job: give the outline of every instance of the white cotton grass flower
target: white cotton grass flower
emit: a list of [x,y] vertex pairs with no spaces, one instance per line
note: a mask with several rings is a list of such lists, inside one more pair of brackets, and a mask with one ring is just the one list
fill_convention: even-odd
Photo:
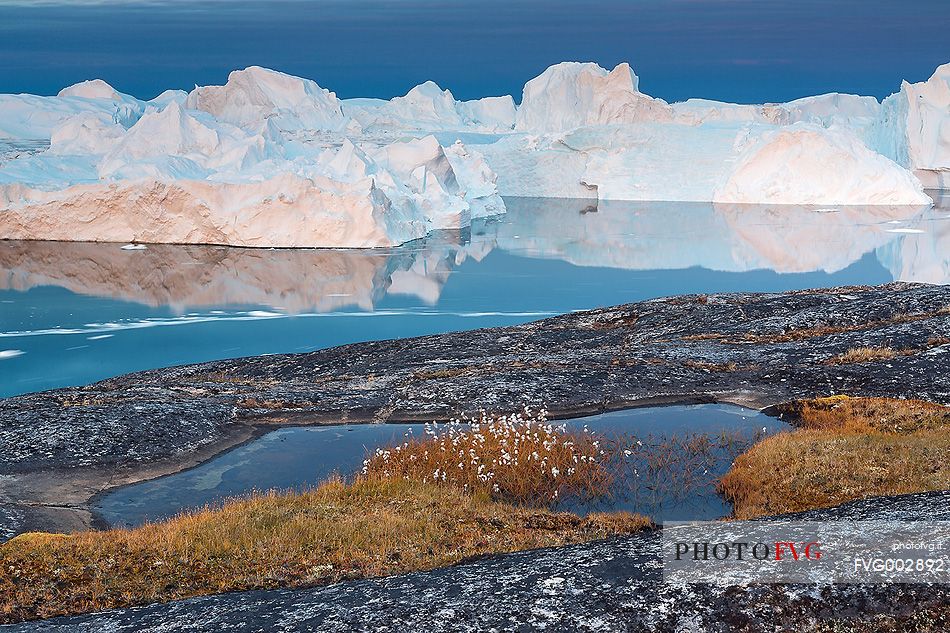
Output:
[[569,433],[565,424],[548,424],[546,408],[529,406],[514,414],[491,416],[481,410],[471,417],[454,418],[445,424],[425,423],[422,434],[414,438],[407,435],[406,440],[395,447],[377,450],[363,465],[362,474],[385,475],[455,486],[466,491],[482,491],[499,498],[520,503],[544,505],[548,500],[561,498],[567,493],[585,495],[588,488],[606,485],[601,464],[605,453],[599,441],[591,433]]

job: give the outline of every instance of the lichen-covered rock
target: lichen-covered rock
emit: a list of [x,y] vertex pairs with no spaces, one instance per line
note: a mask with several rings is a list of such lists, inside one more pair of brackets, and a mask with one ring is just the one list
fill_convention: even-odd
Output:
[[[950,403],[947,336],[950,332],[950,287],[895,284],[773,294],[733,294],[676,297],[570,314],[523,325],[390,341],[360,343],[310,353],[225,360],[131,374],[84,386],[0,399],[0,474],[44,469],[134,464],[186,454],[224,439],[236,428],[272,423],[385,422],[441,419],[482,408],[496,412],[516,411],[526,404],[545,404],[555,416],[563,417],[653,403],[721,400],[763,406],[799,397],[833,394],[905,396]],[[851,348],[886,345],[903,352],[888,361],[851,365],[828,365],[826,360]]]

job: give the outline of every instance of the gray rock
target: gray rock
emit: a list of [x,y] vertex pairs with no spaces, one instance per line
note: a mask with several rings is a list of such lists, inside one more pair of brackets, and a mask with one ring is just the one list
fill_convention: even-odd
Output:
[[[189,455],[223,440],[239,426],[437,420],[481,408],[501,413],[542,402],[558,418],[629,407],[676,402],[729,401],[761,407],[798,397],[837,393],[914,397],[950,403],[950,344],[933,341],[950,335],[950,287],[894,284],[774,294],[733,294],[677,297],[571,314],[517,326],[350,345],[310,353],[234,359],[129,374],[84,387],[59,389],[0,400],[0,474],[71,468],[126,466]],[[823,361],[851,348],[884,345],[909,352],[886,361],[830,366]]]

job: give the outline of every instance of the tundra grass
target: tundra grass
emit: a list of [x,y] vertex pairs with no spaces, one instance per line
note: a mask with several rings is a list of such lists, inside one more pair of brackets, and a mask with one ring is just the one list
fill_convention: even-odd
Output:
[[53,617],[238,590],[321,585],[345,579],[372,577],[430,569],[489,554],[569,544],[637,531],[651,524],[643,517],[626,513],[594,514],[582,519],[576,515],[522,507],[495,501],[485,494],[469,494],[453,486],[364,476],[349,484],[337,479],[305,492],[292,494],[263,493],[137,528],[61,535],[38,533],[24,534],[0,545],[0,623]]
[[734,516],[740,519],[826,507],[861,498],[950,489],[950,407],[916,400],[833,397],[795,403],[788,410],[797,417],[798,429],[764,439],[738,457],[719,485],[720,491],[734,506]]

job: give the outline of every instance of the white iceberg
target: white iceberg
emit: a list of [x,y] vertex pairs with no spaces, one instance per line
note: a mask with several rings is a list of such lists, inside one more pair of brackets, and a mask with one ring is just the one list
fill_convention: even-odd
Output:
[[223,86],[196,87],[187,97],[185,107],[210,113],[219,120],[241,126],[258,127],[265,120],[275,123],[281,130],[336,130],[343,122],[341,105],[335,94],[317,85],[314,81],[300,78],[255,66],[246,69],[230,73],[227,83]]
[[147,104],[132,97],[118,92],[102,80],[92,80],[65,88],[55,97],[51,97],[21,94],[17,95],[6,94],[0,95],[0,138],[12,141],[26,141],[49,140],[52,131],[73,116],[84,113],[98,114],[128,128],[142,115]]
[[375,134],[411,131],[469,131],[487,133],[502,133],[510,131],[515,125],[516,106],[511,96],[489,97],[471,101],[457,101],[449,90],[444,90],[434,82],[428,81],[413,88],[405,95],[388,101],[379,99],[351,99],[343,102],[343,109],[349,120],[348,130]]
[[266,247],[389,246],[422,237],[434,229],[465,227],[475,218],[505,212],[502,196],[517,196],[783,205],[918,205],[931,203],[922,188],[946,186],[950,164],[950,65],[940,67],[928,82],[902,85],[900,92],[879,103],[874,98],[832,93],[781,104],[741,105],[694,99],[672,105],[640,92],[638,78],[627,63],[608,71],[593,63],[566,62],[551,67],[525,85],[520,106],[507,96],[464,101],[429,81],[394,99],[341,99],[315,82],[258,67],[232,72],[224,85],[169,91],[143,102],[97,79],[68,87],[56,97],[0,94],[0,145],[49,148],[0,154],[0,238],[145,242],[208,243]]
[[826,129],[812,124],[800,123],[769,132],[750,143],[751,147],[744,151],[731,171],[728,180],[713,193],[713,202],[756,204],[763,200],[781,200],[783,204],[804,205],[903,205],[928,204],[932,201],[923,191],[921,183],[908,171],[887,158],[870,150],[851,130],[839,128]]
[[169,104],[175,102],[183,106],[185,105],[189,94],[183,90],[170,89],[164,91],[154,98],[146,102],[150,105],[160,109]]
[[111,150],[120,140],[126,131],[124,127],[103,113],[86,111],[70,116],[50,131],[49,150],[52,154],[77,156],[95,154],[103,154]]
[[638,89],[638,79],[628,64],[622,63],[609,72],[594,63],[565,62],[550,67],[525,85],[522,100],[517,112],[516,125],[517,130],[532,132],[558,132],[585,126],[650,121],[668,121],[673,119],[673,111],[667,103],[640,93]]
[[942,189],[950,188],[950,64],[943,64],[927,81],[913,84],[903,81],[899,92],[888,97],[883,101],[881,117],[870,133],[869,146],[911,170],[927,188]]
[[788,103],[753,105],[734,104],[702,99],[692,99],[672,105],[675,120],[680,123],[695,125],[717,122],[731,122],[758,123],[774,125],[789,125],[800,122],[809,122],[828,126],[833,124],[856,125],[868,125],[880,116],[881,104],[873,97],[834,93],[796,99]]
[[53,131],[50,152],[13,162],[0,176],[0,225],[6,238],[98,241],[200,243],[269,247],[341,246],[350,247],[389,246],[420,238],[433,229],[463,227],[474,217],[505,211],[493,183],[494,176],[475,152],[455,149],[451,161],[433,136],[361,151],[346,138],[336,147],[292,146],[269,120],[259,132],[251,132],[201,111],[185,109],[174,99],[162,110],[149,109],[127,130],[91,112],[73,116]]
[[121,101],[123,96],[104,80],[98,79],[94,79],[81,82],[63,89],[56,95],[59,97],[79,97],[91,99],[106,99],[114,101]]

